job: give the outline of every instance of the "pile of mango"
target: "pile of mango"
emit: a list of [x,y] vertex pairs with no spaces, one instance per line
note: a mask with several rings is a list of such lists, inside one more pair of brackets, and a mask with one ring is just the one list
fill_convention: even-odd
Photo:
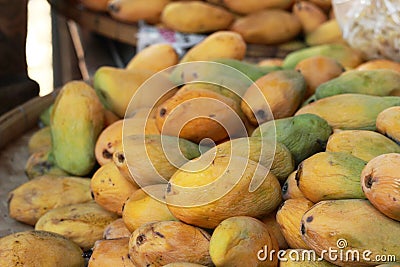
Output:
[[[218,30],[179,58],[169,44],[152,45],[134,56],[125,69],[105,66],[98,69],[91,84],[80,81],[70,81],[63,86],[52,106],[41,115],[44,126],[30,138],[29,147],[31,155],[26,164],[27,181],[9,193],[9,215],[16,220],[34,226],[35,230],[17,233],[0,238],[0,266],[85,266],[83,252],[91,251],[89,266],[363,266],[398,266],[400,261],[400,63],[382,59],[364,61],[357,52],[343,44],[327,44],[295,51],[282,60],[264,60],[258,64],[245,62],[246,43],[238,33]],[[128,111],[129,101],[146,81],[159,71],[180,63],[195,61],[214,62],[240,71],[255,82],[239,96],[221,85],[189,81],[199,73],[186,73],[178,66],[165,80],[176,87],[159,99],[153,109],[137,106],[133,113]],[[232,109],[245,127],[246,137],[232,138],[214,118],[230,119]],[[325,252],[330,249],[362,253],[368,250],[369,259],[334,257]],[[212,105],[185,105],[186,101],[201,98],[213,99],[225,104],[225,109],[214,110]],[[183,155],[185,160],[171,162],[164,149],[178,144],[176,154]],[[199,171],[186,171],[200,160],[211,156],[212,162]],[[210,117],[199,116],[180,127],[184,114],[202,114],[210,111]],[[288,257],[313,251],[321,260]],[[138,186],[138,174],[150,178],[145,186]],[[164,185],[151,180],[157,173],[166,179]],[[204,191],[187,195],[185,189],[200,189],[204,186]],[[167,124],[180,131],[161,132]],[[386,256],[383,262],[372,261],[378,256]],[[208,147],[205,139],[212,140],[215,146]],[[160,192],[157,199],[146,192]],[[181,116],[173,116],[175,110],[181,110]],[[191,201],[194,205],[174,205]],[[146,167],[149,159],[154,169]],[[220,196],[210,201],[202,201],[214,196]],[[260,101],[260,92],[267,101]]]
[[[301,39],[308,45],[314,45],[326,43],[343,43],[341,31],[334,14],[330,0],[304,0],[300,1],[290,0],[253,0],[249,1],[237,0],[177,1],[167,0],[77,0],[88,9],[107,13],[116,20],[128,23],[135,23],[142,19],[148,23],[156,25],[161,28],[166,28],[185,33],[209,34],[220,30],[232,30],[242,35],[246,42],[256,44],[273,45],[282,44]],[[297,43],[290,45],[298,47],[301,43]]]

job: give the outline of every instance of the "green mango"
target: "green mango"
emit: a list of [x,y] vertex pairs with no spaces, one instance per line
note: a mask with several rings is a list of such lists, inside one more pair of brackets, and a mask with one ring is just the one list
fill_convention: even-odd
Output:
[[400,106],[400,97],[394,96],[374,96],[358,94],[340,94],[318,100],[299,109],[295,115],[297,115],[309,113],[317,115],[326,120],[332,128],[336,129],[351,130],[349,129],[370,130],[376,130],[376,119],[379,113],[385,109],[394,106]]
[[283,66],[282,64],[283,69],[294,69],[297,64],[302,60],[313,56],[320,55],[330,57],[336,59],[339,63],[345,67],[353,68],[357,66],[362,63],[362,57],[360,53],[346,45],[342,44],[325,44],[321,45],[318,45],[305,48],[289,53],[284,59]]
[[362,188],[360,179],[362,171],[366,164],[365,161],[349,154],[344,152],[320,152],[306,159],[299,165],[296,176],[297,184],[300,190],[306,198],[315,203],[323,200],[357,198],[366,198]]
[[274,138],[276,135],[276,141],[282,143],[289,149],[293,156],[296,165],[306,158],[316,153],[324,150],[327,141],[332,131],[331,128],[325,120],[318,116],[311,114],[303,114],[303,115],[274,120],[264,123],[254,130],[251,136],[260,136],[263,138]]
[[64,85],[56,99],[52,113],[50,123],[52,139],[52,151],[56,164],[68,173],[78,176],[83,176],[89,174],[94,167],[96,162],[94,150],[97,139],[104,126],[104,111],[102,105],[95,92],[91,86],[82,81],[71,81]]
[[315,93],[316,99],[320,99],[334,95],[350,93],[383,96],[388,96],[393,90],[400,89],[400,73],[396,71],[388,69],[378,69],[376,70],[357,70],[351,71],[324,83],[317,87]]

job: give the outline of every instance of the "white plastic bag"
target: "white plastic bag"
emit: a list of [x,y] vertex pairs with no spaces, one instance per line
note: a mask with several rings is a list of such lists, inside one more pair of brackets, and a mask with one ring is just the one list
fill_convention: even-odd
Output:
[[332,2],[336,18],[342,30],[343,38],[353,47],[361,51],[368,59],[383,58],[391,59],[396,61],[400,61],[400,0],[334,0]]

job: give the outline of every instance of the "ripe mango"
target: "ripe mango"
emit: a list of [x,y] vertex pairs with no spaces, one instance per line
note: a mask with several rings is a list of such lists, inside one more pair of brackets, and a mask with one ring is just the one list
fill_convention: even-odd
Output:
[[146,0],[137,0],[133,1],[127,0],[109,0],[108,3],[107,10],[110,15],[116,20],[128,23],[135,23],[141,20],[145,20],[146,22],[154,24],[160,21],[160,16],[164,7],[171,1],[169,0],[154,0],[150,2]]
[[141,226],[132,233],[129,243],[129,255],[134,265],[141,266],[162,266],[170,263],[182,261],[186,262],[195,263],[207,266],[213,266],[209,252],[210,235],[202,229],[176,221],[162,221],[158,222],[147,223]]
[[244,124],[240,116],[241,112],[240,107],[240,97],[233,92],[226,88],[218,85],[206,83],[191,83],[185,85],[172,97],[159,106],[157,111],[156,118],[157,126],[161,133],[165,135],[178,136],[196,143],[198,143],[205,138],[209,138],[217,142],[236,135],[241,136],[246,136],[247,134]]
[[297,198],[295,199],[289,199],[284,202],[279,208],[276,215],[276,219],[287,242],[290,248],[298,248],[309,249],[309,246],[302,240],[301,235],[301,220],[304,213],[315,204],[304,198]]
[[47,126],[36,131],[30,138],[28,144],[29,153],[32,154],[36,152],[44,151],[48,151],[51,150],[52,145],[51,144],[51,133],[50,128],[51,127]]
[[387,216],[395,220],[400,221],[400,171],[398,167],[400,163],[400,153],[389,153],[378,156],[370,160],[362,171],[361,176],[361,180],[362,188],[370,202],[380,211]]
[[144,69],[134,69],[130,70],[106,66],[104,66],[97,69],[93,78],[93,85],[96,92],[105,108],[111,111],[121,118],[123,118],[131,99],[140,86],[156,72]]
[[272,45],[279,44],[291,40],[301,32],[301,24],[297,17],[291,13],[287,11],[279,9],[264,9],[266,10],[261,10],[242,17],[237,18],[231,26],[231,30],[241,34],[244,40],[249,43]]
[[358,94],[340,94],[318,100],[299,109],[295,115],[297,115],[309,113],[317,115],[326,120],[333,129],[341,129],[345,130],[349,129],[370,130],[375,130],[376,128],[375,124],[378,114],[385,109],[394,106],[400,106],[400,97],[392,96],[374,96]]
[[242,99],[241,108],[247,117],[254,125],[258,125],[267,121],[274,119],[278,119],[292,116],[296,111],[302,102],[306,91],[306,83],[302,74],[294,70],[283,70],[272,72],[263,76],[247,89]]
[[367,162],[372,159],[382,154],[391,153],[400,153],[400,146],[393,141],[381,134],[373,131],[361,130],[346,130],[342,131],[338,131],[334,133],[329,137],[326,149],[326,151],[333,152],[346,152]]
[[132,183],[130,179],[129,180],[122,176],[119,170],[113,161],[104,165],[97,170],[91,179],[90,186],[93,197],[97,204],[107,210],[121,215],[123,206],[126,200],[132,193],[138,189],[137,185]]
[[387,136],[399,144],[400,144],[400,130],[399,132],[400,124],[400,107],[396,106],[397,107],[391,107],[384,110],[378,114],[376,121],[376,127],[379,132]]
[[10,217],[27,224],[34,225],[40,217],[50,210],[56,208],[66,206],[73,204],[88,202],[92,200],[90,189],[90,179],[75,177],[64,177],[42,176],[31,180],[21,185],[9,193],[8,200],[8,207]]
[[[195,161],[191,161],[182,166],[170,179],[166,194],[166,201],[171,212],[178,219],[187,223],[206,228],[214,228],[223,220],[233,216],[249,216],[253,217],[264,216],[274,211],[281,202],[281,190],[279,182],[276,177],[263,166],[251,160],[246,161],[245,158],[237,157],[219,156],[217,155],[208,166],[204,166],[204,162],[200,160]],[[255,190],[253,187],[256,182],[257,186],[260,181],[261,183]]]
[[235,217],[231,217],[221,222],[215,229],[210,240],[210,247],[209,249],[211,258],[215,266],[224,266],[237,267],[242,266],[245,261],[247,266],[278,266],[278,258],[268,259],[265,261],[260,261],[257,256],[259,250],[265,246],[267,246],[269,250],[279,250],[278,243],[265,224],[255,218],[244,216],[239,216]]
[[324,10],[310,1],[297,1],[292,7],[292,11],[294,15],[298,18],[302,27],[303,34],[308,34],[312,32],[317,29],[319,25],[328,20],[328,17]]
[[[367,200],[354,199],[348,199],[344,200],[338,200],[322,201],[316,204],[303,215],[301,229],[302,237],[305,242],[320,255],[322,250],[327,250],[330,248],[338,249],[345,257],[330,258],[327,252],[322,255],[326,260],[340,266],[375,266],[376,262],[362,258],[362,253],[367,250],[371,252],[365,255],[370,259],[374,259],[378,255],[394,255],[398,260],[400,256],[400,222],[391,219],[380,212]],[[355,258],[356,254],[350,252],[355,250],[359,251],[359,259]]]
[[285,9],[289,7],[294,1],[292,0],[249,0],[245,2],[244,2],[240,0],[222,0],[224,5],[228,8],[237,13],[242,14],[248,14],[256,12],[263,9],[272,8]]
[[92,250],[92,254],[90,258],[88,263],[88,267],[116,267],[120,266],[129,267],[136,267],[130,259],[128,254],[129,246],[129,236],[124,238],[109,240],[100,240],[96,241]]
[[299,165],[296,176],[297,185],[305,197],[315,203],[316,203],[322,200],[355,198],[365,198],[360,181],[361,172],[365,166],[366,162],[356,157],[344,152],[320,152],[306,159]]
[[82,250],[75,243],[60,235],[53,233],[42,231],[26,231],[16,233],[0,238],[0,266],[47,266],[70,267],[81,267],[85,266],[85,262],[82,256]]
[[[172,221],[177,219],[171,214],[165,202],[156,199],[152,196],[147,193],[147,187],[142,188],[144,189],[139,189],[132,194],[125,202],[122,214],[122,218],[126,227],[132,232],[138,228],[143,224],[155,221]],[[162,185],[154,185],[151,187],[158,187],[162,189],[166,188]]]
[[303,160],[316,153],[324,150],[327,141],[332,131],[331,128],[325,120],[320,117],[313,114],[302,114],[302,115],[270,121],[262,124],[253,131],[252,136],[260,136],[263,138],[272,138],[276,136],[276,141],[285,145],[291,152],[295,161],[295,165],[297,165]]
[[353,68],[357,66],[362,63],[363,59],[361,53],[356,50],[351,48],[347,45],[341,44],[324,44],[308,47],[294,51],[288,54],[284,59],[282,67],[285,69],[292,69],[302,60],[306,58],[319,55],[324,56],[330,57],[336,60],[343,66],[349,68]]
[[136,183],[142,187],[148,185],[162,183],[170,179],[179,167],[189,160],[200,156],[200,151],[198,145],[185,139],[166,135],[132,135],[124,139],[124,153],[129,169],[132,173]]
[[315,92],[316,99],[320,99],[339,94],[344,94],[348,93],[355,94],[361,94],[381,96],[388,96],[394,90],[400,89],[400,72],[387,69],[380,69],[376,70],[355,70],[347,72],[318,86]]
[[37,222],[35,226],[35,230],[40,230],[52,232],[60,234],[68,238],[80,246],[84,250],[91,249],[96,241],[102,238],[105,227],[114,220],[118,218],[117,214],[107,211],[94,202],[88,202],[55,208],[44,214]]
[[363,63],[356,67],[357,70],[365,70],[384,69],[389,69],[394,70],[400,72],[400,63],[392,60],[386,59],[372,59]]
[[[96,142],[95,149],[95,154],[97,162],[101,165],[103,165],[113,161],[113,154],[116,152],[121,150],[123,145],[122,142],[124,134],[126,136],[136,134],[138,135],[143,134],[151,134],[155,135],[160,133],[156,125],[155,117],[151,114],[147,118],[147,114],[142,116],[143,115],[136,114],[131,117],[127,118],[123,120],[119,120],[106,127],[101,133],[98,138]],[[136,111],[139,113],[146,113],[145,109],[141,109]]]
[[[296,70],[300,71],[306,81],[307,87],[305,98],[308,98],[315,93],[316,88],[322,84],[331,80],[339,76],[345,71],[343,66],[339,62],[332,58],[325,56],[321,56],[319,55],[306,58],[300,61],[295,67]],[[310,3],[304,1],[302,3]],[[316,72],[319,75],[315,75]]]
[[95,92],[91,86],[82,81],[71,81],[64,85],[57,97],[55,101],[51,116],[51,124],[50,122],[53,149],[52,150],[56,164],[65,171],[74,175],[81,176],[89,174],[96,162],[94,151],[96,140],[104,126],[104,117],[103,108]]
[[134,57],[130,59],[130,60],[126,66],[126,69],[132,70],[137,69],[144,69],[155,72],[158,72],[175,65],[179,63],[179,58],[177,53],[171,44],[165,43],[157,43],[151,45],[136,53]]
[[129,238],[131,234],[131,233],[126,226],[122,218],[118,218],[106,226],[103,233],[103,239],[109,240],[116,239],[125,238]]
[[172,2],[165,6],[161,15],[161,20],[167,27],[176,31],[187,33],[208,33],[220,30],[226,30],[234,20],[234,15],[224,8],[201,1],[182,1],[180,2]]
[[221,58],[229,58],[241,60],[245,57],[246,51],[246,43],[243,39],[241,35],[235,32],[231,31],[218,31],[213,33],[208,36],[202,41],[194,46],[184,55],[180,61],[180,63],[194,61],[206,61]]
[[274,142],[268,139],[263,139],[260,137],[245,137],[243,138],[237,138],[224,142],[209,150],[205,153],[214,153],[217,155],[226,155],[246,157],[268,168],[270,168],[272,173],[277,177],[280,182],[283,182],[294,169],[294,161],[291,152],[286,147],[286,146],[278,142]]
[[30,180],[36,177],[45,175],[58,176],[69,176],[69,174],[58,166],[55,162],[54,157],[51,151],[39,151],[30,155],[25,165],[25,173]]

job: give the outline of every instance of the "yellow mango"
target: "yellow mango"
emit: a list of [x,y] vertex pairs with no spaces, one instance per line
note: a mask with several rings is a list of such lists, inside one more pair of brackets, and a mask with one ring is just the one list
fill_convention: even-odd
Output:
[[230,31],[218,31],[211,34],[202,41],[191,48],[183,57],[180,61],[180,63],[194,61],[207,61],[220,58],[229,58],[241,60],[243,59],[246,53],[246,44],[241,35],[237,33]]
[[159,22],[161,13],[164,8],[171,0],[155,0],[151,1],[143,0],[109,0],[107,9],[110,15],[115,19],[124,22],[130,23],[137,22],[140,20],[145,20],[150,23],[155,23]]
[[400,124],[400,107],[396,106],[397,107],[391,107],[384,110],[378,114],[376,121],[376,127],[379,132],[389,137],[399,144],[400,142],[400,134],[399,130]]
[[382,154],[393,153],[400,153],[400,146],[393,141],[381,134],[373,131],[361,130],[346,130],[335,132],[329,137],[326,148],[326,152],[345,152],[350,154],[367,162],[372,159]]
[[30,138],[28,144],[29,153],[32,154],[36,152],[44,151],[48,151],[51,150],[52,145],[51,138],[51,133],[50,128],[51,127],[47,126],[36,131]]
[[236,19],[230,29],[242,35],[243,39],[247,42],[250,43],[274,45],[291,40],[301,32],[301,24],[297,17],[291,13],[280,9],[264,9],[266,10],[261,10],[243,17]]
[[315,203],[324,200],[332,199],[365,198],[360,181],[360,176],[361,172],[365,166],[366,162],[347,153],[341,152],[320,152],[306,159],[299,165],[296,176],[297,185],[305,197]]
[[[166,201],[170,210],[175,217],[180,220],[190,224],[206,228],[214,228],[223,220],[233,216],[248,216],[253,217],[264,216],[274,211],[281,202],[281,190],[279,182],[276,177],[261,165],[251,160],[246,161],[245,158],[237,157],[219,156],[217,155],[209,166],[204,166],[204,161],[199,160],[195,161],[190,161],[182,166],[170,179],[166,194]],[[261,183],[258,187],[254,189],[254,183]]]
[[103,233],[103,238],[109,240],[114,239],[129,238],[131,234],[131,233],[126,226],[122,218],[118,218],[106,226]]
[[215,141],[220,141],[228,138],[227,125],[230,130],[230,135],[239,135],[241,130],[243,130],[243,123],[238,114],[241,114],[240,107],[240,98],[231,91],[221,86],[205,83],[190,83],[185,85],[172,97],[159,106],[156,116],[156,123],[160,132],[165,135],[178,136],[196,143],[198,143],[205,138],[209,138]]
[[223,0],[224,5],[233,11],[237,13],[244,14],[248,14],[256,12],[263,9],[270,9],[272,8],[285,9],[289,7],[293,4],[294,0],[250,0],[246,1],[236,0]]
[[288,199],[282,204],[278,210],[276,215],[276,219],[281,228],[282,233],[290,248],[298,248],[309,249],[309,246],[302,240],[301,233],[301,221],[302,217],[306,211],[315,204],[304,198],[297,198],[295,199]]
[[[374,266],[377,264],[374,260],[377,255],[393,255],[398,260],[400,256],[400,222],[391,219],[380,212],[367,200],[355,199],[346,199],[344,200],[338,200],[322,201],[316,204],[303,215],[301,226],[301,231],[303,239],[319,256],[323,250],[328,251],[328,249],[337,249],[345,257],[329,257],[328,253],[323,254],[324,259],[337,265],[349,267],[354,266],[360,267],[365,266]],[[354,251],[358,251],[359,258]]]
[[21,185],[9,193],[8,200],[8,207],[10,217],[27,224],[34,225],[40,217],[50,210],[56,208],[66,206],[73,204],[88,202],[92,200],[90,189],[90,179],[77,177],[64,177],[42,176],[31,180]]
[[200,1],[185,1],[183,2],[173,2],[167,5],[163,10],[161,17],[161,21],[168,27],[179,32],[194,33],[207,33],[227,29],[234,19],[234,15],[224,8]]
[[92,248],[95,242],[96,241],[102,238],[105,227],[119,217],[115,214],[105,210],[95,202],[86,203],[76,204],[53,209],[44,214],[37,222],[35,226],[35,230],[42,230],[57,233],[66,237],[77,244],[83,249],[86,250]]
[[179,59],[178,55],[172,45],[167,43],[156,43],[158,44],[153,44],[145,48],[137,53],[127,64],[126,69],[145,69],[150,71],[157,72],[161,71],[178,63]]
[[257,256],[260,249],[267,245],[269,250],[279,250],[277,241],[265,224],[255,218],[243,216],[239,216],[229,218],[221,222],[215,229],[210,240],[210,255],[213,262],[217,267],[229,266],[230,267],[243,266],[244,261],[247,266],[278,266],[278,260],[275,256],[272,260],[268,258],[266,261],[260,261]]
[[100,240],[96,241],[92,250],[92,254],[90,258],[88,263],[88,267],[136,267],[130,259],[128,254],[129,242],[129,236],[124,238],[109,240]]
[[[132,232],[138,228],[143,224],[155,221],[171,221],[176,219],[171,213],[165,203],[158,200],[154,198],[146,192],[146,187],[143,189],[139,189],[132,194],[126,201],[123,208],[122,218],[126,227]],[[161,184],[159,188],[164,188]],[[153,188],[158,185],[154,185]]]
[[[314,56],[304,59],[297,63],[295,69],[301,72],[305,80],[307,85],[307,89],[303,99],[306,99],[315,93],[316,88],[321,84],[330,80],[337,77],[343,73],[345,69],[339,62],[332,58],[325,56]],[[315,75],[316,72],[319,75]]]
[[371,203],[380,211],[387,216],[395,220],[400,221],[400,171],[398,167],[400,163],[400,153],[388,153],[376,157],[370,160],[362,171],[361,176],[361,182],[363,191]]
[[369,60],[357,66],[355,69],[360,70],[366,70],[385,69],[391,69],[400,72],[400,63],[398,62],[387,59],[371,59],[373,60]]
[[176,221],[162,221],[160,222],[154,222],[142,225],[132,233],[129,243],[129,255],[134,264],[138,266],[162,266],[170,263],[182,261],[199,264],[207,266],[213,266],[210,256],[209,251],[210,235],[202,229]]
[[19,266],[47,266],[70,267],[81,267],[85,266],[85,262],[82,256],[82,250],[73,242],[58,234],[42,231],[25,231],[16,233],[0,238],[0,266],[8,267]]
[[95,201],[102,207],[107,210],[121,215],[123,206],[125,201],[132,193],[138,189],[137,185],[132,183],[130,179],[126,179],[120,172],[113,162],[111,162],[104,165],[97,170],[93,176],[91,180],[90,187]]
[[241,103],[241,108],[252,124],[257,125],[270,120],[284,118],[292,116],[296,111],[302,102],[303,100],[306,89],[306,83],[302,74],[294,70],[282,70],[280,71],[275,71],[265,75],[260,78],[246,90]]

